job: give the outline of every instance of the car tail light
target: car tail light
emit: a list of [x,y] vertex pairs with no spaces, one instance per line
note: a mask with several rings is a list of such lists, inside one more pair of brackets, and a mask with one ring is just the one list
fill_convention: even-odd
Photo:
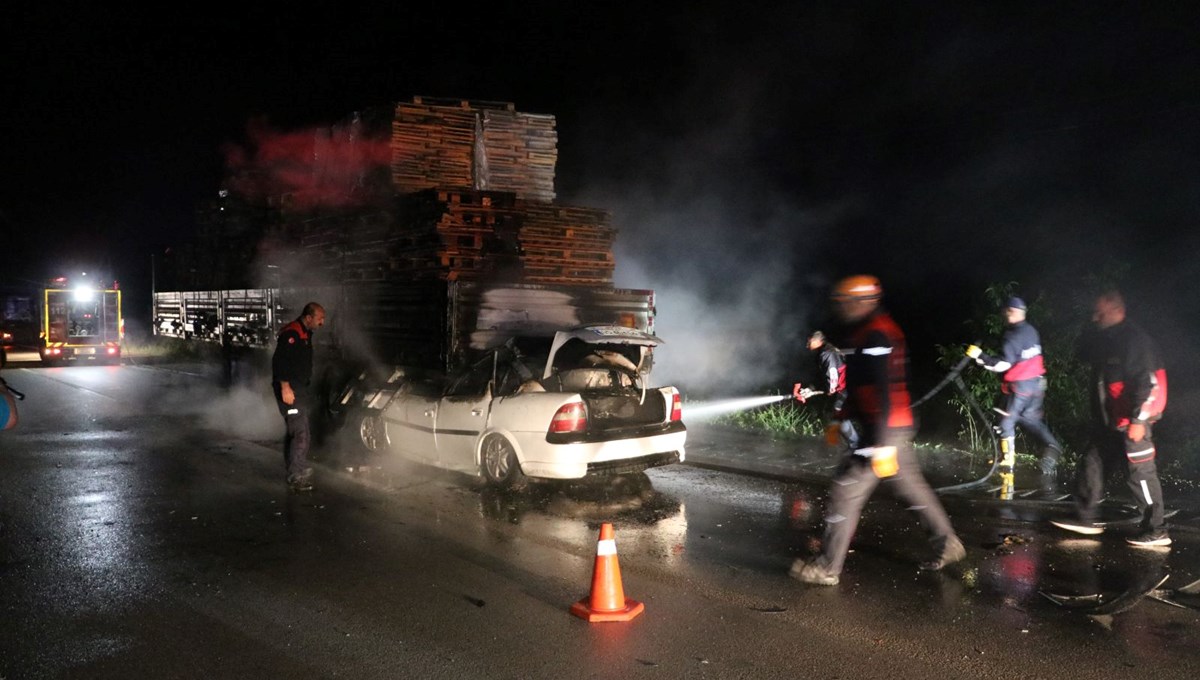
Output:
[[106,352],[110,355],[115,355],[117,352],[117,348],[115,347],[108,347]]
[[678,392],[674,392],[672,396],[672,403],[670,419],[672,421],[678,421],[682,420],[682,413],[681,396]]
[[550,433],[559,433],[580,432],[586,430],[587,420],[587,414],[586,405],[582,402],[571,402],[560,407],[552,419],[549,430]]

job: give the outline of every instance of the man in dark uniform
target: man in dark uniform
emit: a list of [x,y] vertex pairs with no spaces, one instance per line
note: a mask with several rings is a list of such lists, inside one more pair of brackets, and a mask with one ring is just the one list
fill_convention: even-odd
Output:
[[999,425],[1001,432],[1000,452],[1002,477],[1007,475],[1002,493],[1003,497],[1011,497],[1013,490],[1013,471],[1015,463],[1015,427],[1019,423],[1024,431],[1039,441],[1043,447],[1041,462],[1041,491],[1047,496],[1055,494],[1057,485],[1056,472],[1062,448],[1042,419],[1046,383],[1043,355],[1039,334],[1035,327],[1026,321],[1027,306],[1019,296],[1008,299],[1004,312],[1008,327],[1003,336],[1003,347],[1001,355],[995,356],[985,353],[976,346],[969,347],[966,353],[987,370],[1002,374],[1002,391],[1005,395]]
[[[825,387],[824,393],[832,398],[831,411],[831,421],[826,430],[826,441],[832,446],[844,444],[851,449],[857,448],[858,439],[852,420],[845,418],[844,407],[846,401],[845,360],[841,351],[829,342],[822,331],[817,330],[810,335],[807,342],[808,350],[818,353],[818,359]],[[796,382],[793,391],[794,397],[802,403],[817,393]]]
[[317,302],[308,302],[299,317],[285,326],[280,333],[272,359],[272,386],[277,405],[285,420],[284,458],[287,484],[293,491],[308,491],[312,489],[312,469],[306,459],[311,440],[309,414],[313,400],[308,389],[311,379],[313,362],[312,333],[324,324],[326,310]]
[[928,534],[936,557],[920,566],[935,571],[964,558],[966,552],[940,502],[922,475],[912,444],[915,428],[907,382],[907,358],[905,337],[893,319],[880,306],[882,287],[874,276],[854,276],[842,280],[834,287],[833,302],[836,314],[845,325],[845,338],[837,344],[846,358],[846,416],[856,421],[859,437],[858,448],[848,451],[835,473],[829,499],[822,553],[810,562],[796,559],[789,574],[802,582],[823,585],[837,584],[864,505],[881,481],[919,517]]
[[1141,547],[1165,547],[1172,543],[1165,527],[1162,491],[1156,468],[1156,448],[1152,439],[1152,425],[1161,418],[1167,399],[1167,379],[1164,366],[1154,342],[1141,328],[1126,318],[1125,304],[1120,292],[1110,291],[1099,296],[1095,302],[1093,320],[1098,330],[1083,347],[1083,355],[1092,365],[1096,388],[1092,398],[1094,421],[1090,442],[1079,466],[1075,498],[1078,514],[1078,521],[1053,521],[1053,525],[1078,533],[1095,535],[1103,532],[1104,527],[1098,523],[1098,506],[1103,496],[1105,471],[1125,463],[1127,480],[1141,515],[1141,534],[1126,539],[1130,544]]

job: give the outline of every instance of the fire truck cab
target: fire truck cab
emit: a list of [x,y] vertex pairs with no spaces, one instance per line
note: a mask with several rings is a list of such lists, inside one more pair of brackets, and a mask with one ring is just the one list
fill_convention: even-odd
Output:
[[43,290],[39,354],[44,365],[51,365],[68,361],[92,361],[98,363],[120,363],[124,325],[121,309],[121,292],[115,282],[111,287],[102,289],[86,284],[70,286],[65,278],[58,278]]

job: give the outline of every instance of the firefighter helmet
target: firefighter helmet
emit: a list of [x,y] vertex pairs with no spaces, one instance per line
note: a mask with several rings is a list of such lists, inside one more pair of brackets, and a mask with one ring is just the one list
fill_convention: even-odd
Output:
[[882,286],[876,277],[868,275],[854,275],[842,279],[834,286],[831,298],[835,300],[849,300],[878,301],[882,296]]

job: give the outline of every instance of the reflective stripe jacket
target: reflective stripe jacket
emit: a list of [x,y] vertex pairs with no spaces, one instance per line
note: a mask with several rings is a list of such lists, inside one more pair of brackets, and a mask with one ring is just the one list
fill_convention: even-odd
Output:
[[1041,377],[1045,372],[1039,334],[1035,328],[1024,321],[1009,326],[1004,335],[1002,355],[998,357],[987,355],[981,357],[986,368],[991,371],[1004,373],[1002,378],[1005,383],[1014,383]]
[[1097,332],[1085,349],[1086,357],[1092,365],[1097,389],[1093,399],[1093,406],[1099,418],[1109,427],[1122,428],[1133,422],[1153,422],[1160,419],[1167,402],[1167,380],[1165,368],[1154,342],[1141,328],[1128,319],[1120,323]]
[[910,438],[914,423],[908,386],[908,364],[905,338],[899,327],[886,312],[879,310],[849,330],[839,346],[845,358],[846,368],[845,376],[847,396],[846,415],[857,420],[862,427],[860,447],[897,445]]
[[313,355],[311,334],[298,319],[284,326],[278,337],[277,345],[272,358],[272,381],[277,385],[282,382],[288,382],[294,390],[300,390],[309,383],[312,372]]

